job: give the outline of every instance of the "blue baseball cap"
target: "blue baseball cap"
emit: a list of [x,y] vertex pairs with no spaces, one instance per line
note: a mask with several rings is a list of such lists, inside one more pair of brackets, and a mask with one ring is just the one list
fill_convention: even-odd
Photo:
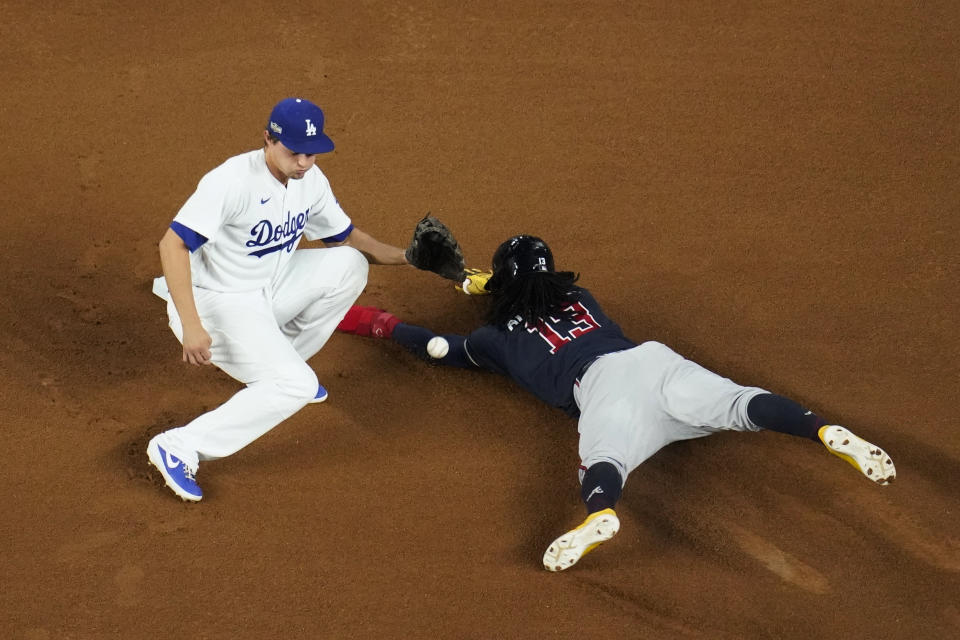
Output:
[[323,111],[310,101],[300,98],[287,98],[276,104],[270,115],[266,130],[293,153],[316,154],[329,152],[334,149],[334,142],[323,133],[324,117]]

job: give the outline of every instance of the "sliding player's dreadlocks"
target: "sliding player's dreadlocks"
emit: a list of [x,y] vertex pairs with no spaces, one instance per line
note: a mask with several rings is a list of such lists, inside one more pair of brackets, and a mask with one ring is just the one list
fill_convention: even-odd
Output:
[[574,285],[580,276],[571,272],[555,272],[552,251],[542,239],[528,235],[517,235],[502,243],[493,256],[492,265],[493,274],[485,287],[492,293],[486,319],[491,325],[502,326],[518,316],[532,326],[536,325],[539,319],[550,315],[558,317],[564,314],[563,309],[576,299],[579,288]]

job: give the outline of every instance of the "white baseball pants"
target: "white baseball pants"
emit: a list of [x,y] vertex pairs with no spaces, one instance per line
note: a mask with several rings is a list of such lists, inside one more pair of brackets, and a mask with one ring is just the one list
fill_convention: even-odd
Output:
[[[186,425],[161,433],[159,444],[196,471],[200,461],[226,457],[246,446],[295,413],[313,399],[318,389],[318,379],[306,361],[321,349],[366,285],[369,265],[364,256],[352,247],[296,250],[283,274],[279,274],[270,288],[250,292],[226,293],[194,288],[194,295],[201,321],[211,337],[212,363],[245,386],[222,405],[198,417]],[[182,343],[182,325],[174,303],[168,300],[169,326]]]

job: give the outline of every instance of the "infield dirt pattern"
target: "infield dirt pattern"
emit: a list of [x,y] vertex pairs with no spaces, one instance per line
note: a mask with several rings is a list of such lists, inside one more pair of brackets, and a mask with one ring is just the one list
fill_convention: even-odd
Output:
[[[4,276],[0,281],[0,477],[0,637],[30,640],[124,638],[421,638],[948,639],[960,629],[960,550],[957,299],[960,180],[960,10],[956,2],[481,2],[121,2],[12,0],[3,4],[0,115],[8,141],[0,192]],[[517,232],[540,234],[635,340],[656,339],[733,380],[787,394],[889,451],[899,474],[893,486],[878,487],[818,445],[776,434],[727,434],[669,446],[631,475],[619,505],[620,533],[568,571],[549,573],[539,563],[547,544],[585,516],[578,496],[576,424],[494,376],[429,366],[389,343],[336,334],[311,363],[331,397],[302,411],[233,457],[201,466],[202,503],[182,504],[147,468],[148,437],[220,404],[239,388],[226,374],[186,366],[149,281],[159,273],[158,240],[201,176],[228,157],[256,147],[271,106],[291,94],[311,98],[323,107],[336,150],[318,161],[357,226],[401,246],[427,210],[454,229],[471,266],[484,266],[500,241]],[[361,301],[447,333],[472,329],[483,306],[427,272],[375,266]]]

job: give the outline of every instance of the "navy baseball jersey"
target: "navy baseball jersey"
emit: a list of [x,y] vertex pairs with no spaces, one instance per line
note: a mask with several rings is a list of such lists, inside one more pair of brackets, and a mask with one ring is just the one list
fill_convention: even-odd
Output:
[[588,365],[601,355],[635,347],[636,343],[626,338],[618,325],[604,314],[600,306],[586,288],[577,288],[571,296],[571,301],[561,318],[547,317],[535,326],[531,326],[519,318],[509,321],[505,327],[486,325],[468,334],[464,345],[467,357],[478,367],[508,376],[548,404],[561,408],[574,417],[580,413],[573,396],[574,385]]

